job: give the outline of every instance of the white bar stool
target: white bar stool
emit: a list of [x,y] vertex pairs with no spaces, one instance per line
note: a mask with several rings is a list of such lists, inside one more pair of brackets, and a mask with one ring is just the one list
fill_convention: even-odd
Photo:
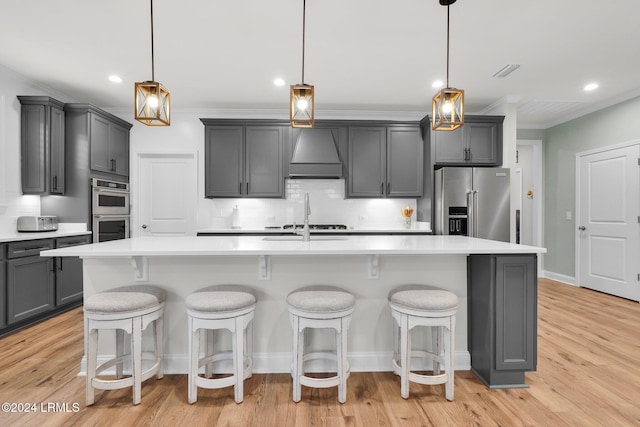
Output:
[[[155,374],[158,379],[163,378],[163,316],[166,292],[158,287],[147,285],[133,285],[113,289],[89,296],[84,303],[85,339],[85,352],[87,356],[86,393],[86,406],[93,405],[95,398],[95,389],[110,390],[128,387],[133,387],[133,405],[141,403],[141,383]],[[116,330],[116,356],[97,367],[98,332],[102,330]],[[154,352],[142,352],[142,332],[152,323],[154,330]],[[100,372],[115,366],[116,380],[98,378]],[[131,377],[123,378],[123,365],[127,359],[131,361],[132,368]],[[130,334],[131,348],[130,354],[124,354],[124,332]],[[142,371],[142,361],[150,361],[152,366]]]
[[[293,389],[293,401],[298,403],[301,399],[301,386],[324,388],[338,386],[338,401],[343,404],[346,400],[346,382],[350,372],[347,356],[347,332],[355,304],[355,297],[350,293],[340,288],[329,286],[312,286],[293,291],[287,297],[288,309],[293,331],[293,360],[292,367]],[[304,354],[304,332],[306,328],[325,328],[336,329],[336,353],[318,352]],[[328,359],[337,362],[337,371],[335,376],[328,378],[316,378],[305,375],[304,362],[317,359]]]
[[[243,381],[252,376],[252,320],[254,316],[256,301],[255,291],[248,287],[237,285],[215,285],[198,290],[187,296],[185,302],[188,319],[189,343],[188,394],[188,400],[190,404],[197,402],[197,387],[209,389],[215,389],[234,386],[234,397],[236,403],[241,403],[243,399]],[[232,350],[215,353],[214,346],[213,331],[219,329],[226,329],[230,331],[232,336]],[[225,360],[233,360],[233,374],[222,378],[211,378],[213,374],[213,364]],[[204,356],[200,358],[200,330],[205,330],[204,347]],[[198,373],[201,366],[205,366],[205,376],[201,377]]]
[[[390,292],[388,298],[394,320],[397,326],[394,330],[394,355],[392,361],[394,374],[401,376],[401,396],[406,400],[409,396],[409,381],[427,385],[446,384],[445,389],[446,399],[452,401],[454,395],[455,317],[458,306],[458,298],[454,293],[425,285],[406,285],[395,289]],[[417,326],[432,326],[432,351],[420,350],[412,350],[411,345],[411,330]],[[431,359],[433,363],[433,375],[419,374],[411,371],[411,357]],[[441,374],[441,365],[445,372]]]

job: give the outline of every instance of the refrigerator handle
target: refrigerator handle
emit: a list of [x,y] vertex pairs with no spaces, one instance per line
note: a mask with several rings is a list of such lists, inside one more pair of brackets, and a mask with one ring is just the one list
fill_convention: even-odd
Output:
[[473,237],[478,237],[478,214],[477,216],[478,208],[478,191],[474,189],[473,194],[473,203],[474,209],[473,207],[474,214],[473,223],[474,221],[473,228],[474,232]]
[[474,202],[473,195],[474,191],[468,191],[467,194],[467,221],[468,227],[467,234],[469,237],[473,237],[475,233],[474,226],[475,225],[474,221],[475,217]]

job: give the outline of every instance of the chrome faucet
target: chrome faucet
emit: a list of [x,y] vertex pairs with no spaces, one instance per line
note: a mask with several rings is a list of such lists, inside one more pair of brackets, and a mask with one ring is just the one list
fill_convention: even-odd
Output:
[[310,208],[309,197],[309,193],[305,193],[304,204],[304,224],[302,230],[295,230],[295,234],[303,236],[303,241],[310,241],[309,215],[311,214]]

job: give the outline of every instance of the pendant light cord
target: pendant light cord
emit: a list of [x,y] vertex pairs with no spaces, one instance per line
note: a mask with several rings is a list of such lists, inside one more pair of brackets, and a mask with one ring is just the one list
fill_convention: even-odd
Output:
[[303,22],[302,53],[302,83],[304,86],[304,75],[305,55],[305,43],[306,11],[306,0],[303,0]]
[[152,81],[156,82],[155,81],[154,64],[154,35],[153,14],[153,0],[150,0],[151,8],[151,12],[150,17],[151,15],[151,49],[152,69]]
[[449,88],[449,35],[450,31],[449,29],[450,25],[449,10],[450,6],[448,3],[447,8],[447,58],[446,83],[446,87]]

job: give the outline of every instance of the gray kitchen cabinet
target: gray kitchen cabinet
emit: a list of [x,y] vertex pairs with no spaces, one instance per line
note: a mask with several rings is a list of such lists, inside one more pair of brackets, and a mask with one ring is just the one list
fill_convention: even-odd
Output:
[[210,198],[225,197],[281,198],[284,194],[284,178],[283,155],[286,127],[282,126],[259,125],[253,126],[231,125],[206,125],[205,130],[205,196]]
[[423,175],[424,171],[423,154],[424,146],[421,136],[420,128],[415,127],[393,127],[387,129],[387,182],[386,193],[387,197],[423,197]]
[[90,135],[91,169],[102,172],[125,176],[129,176],[129,130],[100,115],[94,114],[90,114]]
[[52,258],[39,257],[40,250],[54,249],[54,239],[43,239],[17,242],[12,242],[7,245],[6,278],[6,294],[7,324],[10,325],[27,320],[35,316],[52,310],[55,306],[55,274],[53,266],[54,262]]
[[47,96],[18,96],[21,106],[21,170],[22,190],[23,194],[64,194],[65,188],[65,113],[63,109],[63,103]]
[[500,166],[502,162],[502,128],[503,116],[465,116],[465,122],[462,127],[454,131],[431,131],[431,140],[433,145],[435,166]]
[[[60,257],[55,259],[56,269],[56,306],[60,306],[71,303],[82,301],[83,295],[83,279],[82,260],[78,257]],[[56,239],[56,248],[61,248],[91,243],[91,235],[84,235],[82,236],[74,236],[59,238]]]
[[385,193],[386,177],[386,127],[350,127],[348,138],[348,174],[347,197],[367,197],[376,198],[383,197]]
[[373,198],[388,197],[423,197],[423,144],[419,127],[403,126],[396,127],[350,127],[348,141],[348,174],[347,197],[369,197]]
[[6,284],[5,280],[6,274],[5,258],[6,244],[0,244],[0,330],[6,326],[6,309],[5,311],[6,303]]
[[523,255],[472,255],[468,257],[468,311],[469,350],[471,355],[472,372],[491,388],[526,387],[524,371],[535,371],[537,364],[537,257],[534,253]]
[[66,136],[67,150],[71,152],[67,157],[67,163],[72,165],[72,177],[85,176],[90,169],[92,175],[99,175],[121,181],[129,177],[129,153],[131,124],[90,104],[73,104],[65,104],[66,122]]

